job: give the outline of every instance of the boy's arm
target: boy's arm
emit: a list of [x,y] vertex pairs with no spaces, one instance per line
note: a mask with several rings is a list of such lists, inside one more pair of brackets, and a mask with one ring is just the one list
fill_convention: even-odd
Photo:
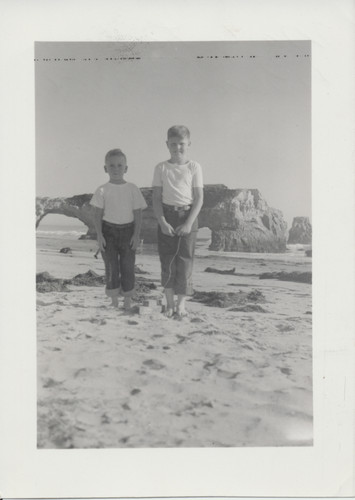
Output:
[[142,209],[135,209],[134,211],[133,209],[134,221],[134,232],[130,242],[130,245],[133,250],[137,250],[139,243],[140,235],[142,220]]
[[182,236],[191,232],[191,228],[201,209],[203,204],[203,188],[199,187],[193,187],[193,201],[191,210],[189,215],[185,222],[180,226],[176,227],[176,233],[178,236]]
[[99,246],[100,250],[103,252],[105,251],[106,243],[102,233],[102,220],[104,212],[104,209],[102,209],[98,207],[94,207],[94,225],[97,235],[97,239]]
[[167,235],[174,236],[175,233],[173,228],[166,220],[164,216],[162,204],[162,186],[153,186],[153,210],[161,229],[163,233]]

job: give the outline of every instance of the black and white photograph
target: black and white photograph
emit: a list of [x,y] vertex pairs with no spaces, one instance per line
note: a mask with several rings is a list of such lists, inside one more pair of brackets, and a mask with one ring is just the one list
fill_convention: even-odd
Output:
[[311,212],[311,45],[310,41],[264,42],[37,43],[35,52],[37,276],[38,448],[179,447],[309,446],[313,443],[312,378],[312,235]]
[[354,129],[354,0],[192,0],[72,0],[68,2],[2,0],[0,20],[0,174],[2,229],[0,297],[0,498],[307,498],[351,497],[354,493],[354,178],[353,171]]

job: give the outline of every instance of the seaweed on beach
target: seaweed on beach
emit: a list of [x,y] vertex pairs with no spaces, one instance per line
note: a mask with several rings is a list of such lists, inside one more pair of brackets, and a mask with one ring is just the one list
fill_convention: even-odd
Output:
[[151,294],[152,290],[156,290],[156,286],[153,282],[149,282],[145,280],[139,279],[136,280],[135,292],[133,298],[134,301],[138,302],[142,302]]
[[69,285],[82,286],[101,286],[105,284],[105,277],[106,276],[97,274],[94,270],[89,270],[85,273],[79,274],[70,279],[66,280],[65,279],[65,283]]
[[254,303],[263,303],[266,301],[264,295],[258,290],[254,290],[248,293],[241,291],[239,293],[229,292],[218,292],[214,291],[210,292],[199,292],[195,291],[191,299],[193,301],[205,304],[205,305],[213,307],[227,308],[228,307],[244,305],[251,302]]
[[205,272],[221,274],[226,275],[234,275],[235,273],[236,268],[235,267],[229,270],[222,270],[215,268],[211,267],[207,267],[205,270]]
[[312,272],[299,272],[295,271],[290,273],[284,272],[276,272],[264,273],[259,276],[259,279],[274,279],[283,281],[287,281],[305,283],[312,284]]
[[42,293],[46,293],[55,291],[56,292],[61,292],[68,291],[65,280],[55,278],[47,272],[36,273],[36,288],[37,292]]
[[[85,273],[79,274],[70,279],[59,279],[52,276],[47,272],[38,273],[36,276],[36,290],[41,293],[69,291],[68,285],[79,286],[105,286],[105,276],[97,274],[94,270],[89,270]],[[139,301],[144,300],[151,292],[158,287],[153,282],[148,279],[140,276],[136,281],[136,288],[134,298],[134,300]]]
[[247,305],[234,307],[233,307],[227,310],[229,311],[234,312],[252,312],[267,313],[268,311],[258,304],[245,304]]

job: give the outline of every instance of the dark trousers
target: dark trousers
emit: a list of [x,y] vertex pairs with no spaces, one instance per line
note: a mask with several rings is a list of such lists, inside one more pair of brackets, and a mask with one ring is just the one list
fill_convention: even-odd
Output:
[[134,230],[134,224],[126,224],[122,225],[114,224],[102,221],[102,233],[106,242],[106,246],[105,250],[102,254],[105,265],[106,279],[106,294],[111,297],[117,297],[120,293],[124,296],[130,296],[134,293],[135,277],[134,271],[135,259],[135,251],[130,247],[130,243]]
[[[198,222],[196,218],[193,224],[191,232],[187,235],[181,236],[169,236],[162,233],[160,226],[158,226],[158,248],[161,265],[161,283],[164,288],[172,288],[175,294],[189,295],[193,295],[192,278],[193,261],[196,242],[198,227]],[[166,220],[174,229],[185,222],[188,216],[190,211],[174,211],[163,206],[164,215]]]

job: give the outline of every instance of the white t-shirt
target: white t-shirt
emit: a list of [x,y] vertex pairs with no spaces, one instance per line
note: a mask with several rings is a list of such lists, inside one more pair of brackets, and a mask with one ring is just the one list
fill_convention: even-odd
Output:
[[198,187],[203,188],[202,168],[196,161],[189,161],[182,165],[170,163],[168,160],[160,163],[155,167],[152,187],[162,187],[162,202],[169,205],[182,206],[190,204],[193,202],[193,188]]
[[114,184],[109,182],[97,188],[97,189],[92,197],[90,204],[96,207],[104,209],[103,220],[117,224],[126,224],[134,221],[134,217],[133,210],[140,209],[145,209],[147,205],[143,196],[139,188],[134,184],[129,182],[122,184]]

